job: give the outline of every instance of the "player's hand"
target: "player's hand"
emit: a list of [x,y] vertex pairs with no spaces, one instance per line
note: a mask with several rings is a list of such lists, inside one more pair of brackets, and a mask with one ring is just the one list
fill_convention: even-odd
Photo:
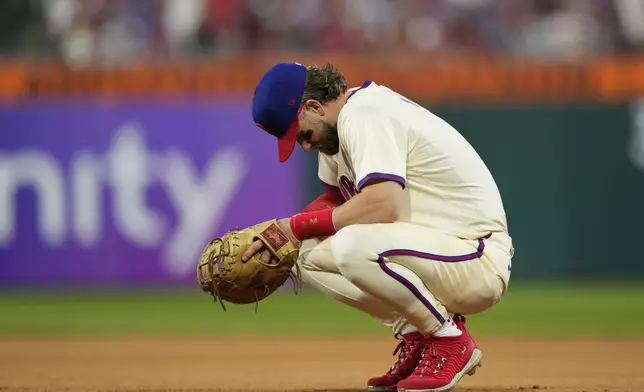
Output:
[[[256,254],[261,253],[260,260],[265,263],[273,264],[274,263],[276,264],[280,261],[272,255],[272,254],[265,246],[261,241],[257,240],[244,252],[242,259],[244,262],[249,260],[251,258]],[[290,227],[290,218],[284,218],[277,221],[280,228],[286,235],[293,244],[298,248],[300,247],[301,241],[297,240],[293,234]]]
[[296,238],[292,231],[290,224],[290,219],[292,218],[288,218],[279,219],[278,221],[278,225],[283,232],[285,233],[288,238],[295,246],[295,247],[299,249],[301,245],[301,241]]
[[269,250],[265,246],[263,242],[257,239],[244,253],[242,257],[242,261],[246,262],[250,259],[256,254],[261,253],[260,260],[265,263],[271,264],[275,264],[279,263],[279,259],[275,258]]

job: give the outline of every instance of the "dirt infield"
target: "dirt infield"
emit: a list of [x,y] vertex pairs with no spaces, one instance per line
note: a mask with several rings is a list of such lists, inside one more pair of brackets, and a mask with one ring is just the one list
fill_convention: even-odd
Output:
[[[179,391],[362,391],[365,380],[386,370],[393,361],[394,340],[313,340],[295,339],[291,340],[193,340],[33,341],[0,341],[0,392],[34,392],[57,391],[77,392],[118,391]],[[456,390],[474,392],[546,391],[551,392],[644,392],[644,342],[604,342],[592,341],[564,342],[479,340],[484,356],[483,365],[474,377],[466,377]]]

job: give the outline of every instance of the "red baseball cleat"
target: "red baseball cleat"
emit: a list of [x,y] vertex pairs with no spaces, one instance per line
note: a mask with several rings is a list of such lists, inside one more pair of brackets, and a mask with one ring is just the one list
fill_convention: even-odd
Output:
[[402,335],[402,339],[392,355],[399,353],[399,357],[393,365],[385,375],[378,377],[371,378],[367,383],[367,389],[370,391],[396,391],[398,382],[404,379],[410,375],[418,365],[421,358],[423,348],[427,342],[424,337],[420,332],[413,332]]
[[465,318],[455,315],[454,320],[459,329],[463,332],[461,336],[455,337],[425,337],[428,341],[422,352],[422,357],[417,367],[411,375],[397,384],[398,392],[446,392],[452,390],[465,374],[473,375],[480,364],[482,359],[482,353],[465,327]]

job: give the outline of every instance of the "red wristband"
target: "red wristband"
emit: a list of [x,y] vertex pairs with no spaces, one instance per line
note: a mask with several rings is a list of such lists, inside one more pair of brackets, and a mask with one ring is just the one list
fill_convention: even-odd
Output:
[[300,241],[305,239],[329,236],[336,233],[333,223],[332,214],[333,208],[303,213],[297,214],[290,219],[290,226],[293,233]]

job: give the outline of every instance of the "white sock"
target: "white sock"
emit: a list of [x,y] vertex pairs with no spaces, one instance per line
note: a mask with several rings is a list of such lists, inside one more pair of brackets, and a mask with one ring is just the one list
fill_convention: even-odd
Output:
[[410,324],[408,324],[404,327],[403,327],[401,331],[399,332],[403,335],[414,332],[418,332],[418,329],[414,326]]
[[458,328],[452,319],[448,318],[442,325],[439,330],[432,334],[432,336],[439,337],[456,337],[462,335],[462,331],[458,329]]

